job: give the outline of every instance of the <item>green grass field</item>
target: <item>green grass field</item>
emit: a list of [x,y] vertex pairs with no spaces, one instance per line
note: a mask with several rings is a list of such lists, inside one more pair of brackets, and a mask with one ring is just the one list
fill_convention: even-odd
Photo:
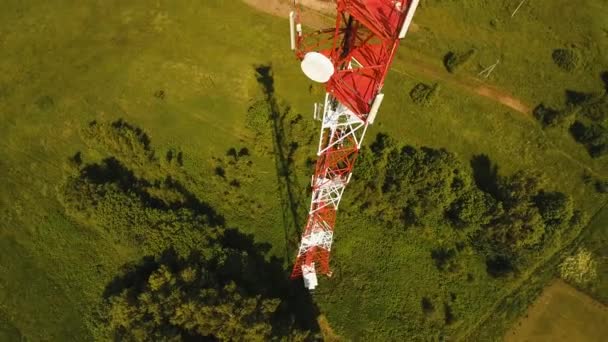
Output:
[[[84,143],[80,133],[90,120],[109,121],[121,118],[144,129],[159,152],[175,146],[185,153],[184,170],[201,183],[213,175],[213,157],[224,156],[230,147],[255,147],[256,141],[245,122],[248,108],[263,95],[255,75],[256,66],[272,65],[275,95],[283,107],[302,114],[305,122],[311,120],[312,103],[322,98],[313,93],[289,49],[287,20],[259,12],[241,3],[220,0],[164,2],[134,1],[7,1],[0,12],[0,188],[0,340],[92,340],[95,335],[94,314],[105,288],[124,264],[142,258],[136,246],[110,240],[98,231],[66,215],[57,193],[65,178],[67,158],[79,150],[91,161],[103,157]],[[386,100],[368,138],[385,131],[402,143],[440,148],[456,153],[466,166],[473,155],[486,154],[503,175],[525,168],[544,173],[548,187],[572,195],[578,208],[591,217],[608,199],[582,180],[585,172],[608,178],[608,159],[593,159],[565,131],[544,131],[531,115],[523,114],[455,85],[477,75],[481,67],[500,59],[499,67],[486,82],[516,96],[532,108],[543,101],[561,107],[565,90],[598,91],[603,87],[598,73],[607,70],[608,24],[608,7],[602,0],[588,0],[576,6],[564,0],[529,2],[510,20],[515,3],[425,1],[415,20],[420,29],[407,35],[385,87]],[[478,255],[466,255],[465,264],[473,279],[463,286],[463,280],[447,277],[436,269],[428,253],[433,244],[415,232],[390,233],[345,205],[339,217],[333,253],[334,278],[322,281],[314,298],[337,334],[349,339],[401,340],[438,338],[442,328],[449,337],[464,338],[477,328],[481,319],[495,312],[495,303],[520,286],[524,286],[533,268],[506,282],[489,277]],[[284,258],[286,268],[295,252],[286,240],[299,240],[291,219],[286,219],[275,154],[254,152],[252,157],[255,167],[249,170],[252,181],[242,186],[239,194],[261,207],[236,206],[214,188],[196,188],[191,191],[225,215],[227,226],[254,234],[256,241],[271,244],[271,253]],[[442,86],[439,99],[429,107],[416,106],[407,95],[417,83],[440,81],[407,57],[414,57],[451,81]],[[561,72],[551,61],[551,51],[567,44],[577,44],[584,53],[584,65],[574,73]],[[420,298],[429,296],[439,307],[445,302],[452,306],[459,320],[443,329],[440,317],[423,318]],[[477,48],[475,58],[454,76],[443,69],[442,58],[448,51]],[[296,197],[307,206],[306,184],[310,171],[304,166],[308,151],[298,151]],[[540,254],[536,266],[541,267],[558,249]],[[318,128],[309,121],[305,129],[312,132]]]

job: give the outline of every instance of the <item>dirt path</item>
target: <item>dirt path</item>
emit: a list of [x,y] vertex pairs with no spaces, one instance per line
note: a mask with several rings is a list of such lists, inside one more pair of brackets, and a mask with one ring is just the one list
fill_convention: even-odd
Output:
[[[523,114],[531,115],[531,108],[520,100],[503,90],[487,84],[479,84],[483,81],[473,77],[450,74],[426,62],[422,58],[410,55],[407,60],[402,62],[415,72],[427,76],[429,76],[453,87],[459,88],[476,95],[490,99]],[[397,67],[394,67],[390,70],[414,79],[415,77]]]
[[[479,84],[481,80],[471,77],[461,76],[450,74],[441,69],[427,63],[423,60],[423,56],[418,57],[414,56],[408,56],[408,60],[403,62],[415,71],[439,80],[447,84],[464,90],[470,93],[490,99],[523,114],[531,114],[531,108],[507,92],[487,84]],[[335,10],[333,1],[324,0],[301,0],[302,5],[310,9],[306,14],[307,17],[306,24],[315,28],[322,28],[332,23],[333,18],[331,15]],[[287,17],[292,8],[291,1],[285,0],[242,0],[247,4],[261,11],[274,15]],[[390,70],[406,76],[413,77],[406,72],[395,67]],[[414,32],[419,28],[414,22],[409,29]]]

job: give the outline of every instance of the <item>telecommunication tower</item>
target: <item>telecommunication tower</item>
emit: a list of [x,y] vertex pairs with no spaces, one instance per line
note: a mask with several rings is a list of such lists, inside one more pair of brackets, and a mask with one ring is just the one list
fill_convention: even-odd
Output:
[[308,217],[291,277],[303,277],[306,288],[313,290],[317,285],[317,273],[331,276],[329,261],[337,210],[345,188],[350,181],[354,164],[369,124],[373,123],[385,95],[381,92],[385,78],[396,52],[400,39],[405,37],[417,7],[419,0],[336,0],[336,19],[334,27],[304,33],[301,19],[301,5],[298,0],[294,0],[294,10],[290,14],[291,48],[301,61],[301,67],[304,74],[312,80],[327,85],[324,103],[314,105],[314,118],[321,121],[321,130],[315,170],[311,180],[312,196]]

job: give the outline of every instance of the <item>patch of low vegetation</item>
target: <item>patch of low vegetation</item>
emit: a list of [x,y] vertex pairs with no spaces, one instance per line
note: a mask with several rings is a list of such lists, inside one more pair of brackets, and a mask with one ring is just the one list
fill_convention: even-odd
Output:
[[578,285],[584,285],[597,277],[597,264],[591,252],[581,247],[576,253],[565,258],[559,266],[559,272],[562,279],[572,282]]
[[568,72],[572,72],[580,67],[581,61],[580,53],[573,47],[569,48],[562,48],[553,50],[552,55],[553,62],[561,69]]
[[270,153],[272,147],[267,145],[271,139],[272,135],[271,116],[270,118],[271,108],[267,101],[263,99],[258,99],[252,103],[248,109],[245,120],[246,127],[252,131],[255,136],[256,145],[256,150]]
[[569,341],[592,341],[601,340],[608,332],[608,327],[605,323],[608,318],[608,313],[603,306],[571,286],[559,280],[554,280],[544,288],[537,298],[521,315],[520,319],[514,323],[510,330],[502,336],[495,336],[497,340],[501,340],[505,342],[533,341],[554,341],[558,340]]
[[423,106],[429,106],[434,103],[438,95],[440,88],[439,84],[437,83],[430,85],[423,83],[418,83],[409,93],[410,97],[414,103]]
[[444,57],[443,62],[445,67],[448,72],[453,73],[455,72],[469,62],[476,53],[476,49],[470,49],[463,52],[457,52],[451,51],[447,53]]

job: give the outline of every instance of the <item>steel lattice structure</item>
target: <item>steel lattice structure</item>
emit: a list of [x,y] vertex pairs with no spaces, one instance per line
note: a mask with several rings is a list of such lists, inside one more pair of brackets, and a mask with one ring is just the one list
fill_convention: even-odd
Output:
[[317,273],[331,276],[329,261],[337,210],[345,188],[351,178],[353,167],[369,124],[373,123],[384,96],[381,92],[384,81],[400,41],[406,34],[418,4],[418,0],[336,0],[337,13],[335,27],[309,32],[303,30],[299,4],[294,0],[295,11],[290,13],[291,45],[298,58],[302,60],[305,73],[304,61],[308,54],[320,53],[333,65],[333,69],[328,75],[324,105],[315,105],[314,117],[321,120],[321,131],[315,171],[311,181],[312,197],[308,218],[292,273],[291,278],[304,277],[305,286],[312,290],[317,286]]

